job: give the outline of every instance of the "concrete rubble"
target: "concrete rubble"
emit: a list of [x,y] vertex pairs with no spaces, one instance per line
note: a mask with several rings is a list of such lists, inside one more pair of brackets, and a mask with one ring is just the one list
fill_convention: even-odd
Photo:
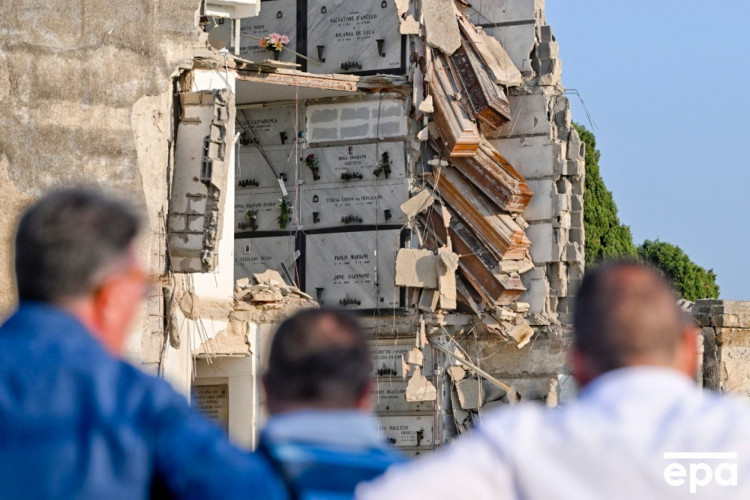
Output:
[[[583,274],[583,146],[571,124],[570,106],[561,83],[557,42],[544,18],[544,0],[489,0],[481,6],[447,0],[406,0],[344,7],[362,13],[374,35],[347,39],[350,29],[338,6],[280,0],[251,19],[221,19],[208,17],[197,0],[168,0],[151,9],[114,9],[110,2],[86,2],[87,24],[72,35],[75,17],[58,20],[63,1],[54,0],[42,10],[27,0],[7,6],[11,38],[0,36],[7,57],[0,55],[0,99],[18,110],[0,117],[0,181],[7,195],[3,205],[10,214],[60,179],[90,181],[125,193],[144,207],[150,227],[139,252],[158,281],[127,349],[130,356],[186,393],[198,380],[229,379],[229,398],[241,391],[254,396],[229,403],[229,432],[249,445],[261,414],[257,380],[275,325],[296,309],[323,304],[359,312],[368,330],[377,360],[372,373],[390,399],[380,414],[385,419],[404,419],[403,450],[416,455],[446,442],[453,428],[465,431],[486,408],[534,398],[553,404],[570,392],[565,354],[570,338],[571,295]],[[729,374],[740,373],[736,339],[712,323],[706,327],[706,355]],[[265,36],[269,30],[291,36],[278,61],[245,35]],[[28,9],[36,9],[38,26],[18,21]],[[297,9],[312,7],[301,25]],[[12,279],[0,280],[8,293]]]

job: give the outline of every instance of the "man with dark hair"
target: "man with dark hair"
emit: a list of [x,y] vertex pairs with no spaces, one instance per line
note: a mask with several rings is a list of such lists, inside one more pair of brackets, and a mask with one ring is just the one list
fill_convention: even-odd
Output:
[[15,264],[20,306],[0,328],[0,482],[4,498],[97,499],[137,499],[162,494],[177,498],[277,498],[285,494],[264,479],[272,472],[264,461],[231,446],[220,430],[188,407],[187,401],[162,380],[148,376],[119,358],[130,323],[147,289],[147,278],[136,258],[133,245],[141,222],[130,204],[81,188],[56,191],[42,198],[23,215],[16,234]]
[[577,400],[556,410],[529,403],[485,415],[483,422],[470,434],[442,451],[410,466],[395,467],[382,478],[357,489],[359,499],[451,498],[494,499],[675,499],[679,498],[724,499],[750,499],[750,404],[746,401],[701,390],[694,383],[697,365],[697,329],[677,306],[675,293],[657,270],[634,262],[612,262],[587,272],[577,295],[574,318],[575,338],[571,358],[573,374],[582,389]]
[[373,479],[393,464],[404,460],[388,448],[369,409],[371,359],[368,344],[356,320],[344,312],[325,308],[303,310],[283,322],[278,329],[272,342],[267,371],[263,379],[270,418],[261,436],[259,451],[278,471],[278,477],[286,486],[291,498],[346,498],[352,496],[357,483]]

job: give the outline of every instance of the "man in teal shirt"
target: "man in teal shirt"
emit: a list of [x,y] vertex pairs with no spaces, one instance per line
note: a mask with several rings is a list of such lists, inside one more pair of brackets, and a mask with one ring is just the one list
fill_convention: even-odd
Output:
[[376,478],[392,464],[405,461],[404,457],[388,446],[371,408],[370,385],[371,362],[369,345],[356,319],[341,311],[324,308],[299,311],[280,325],[274,337],[269,354],[268,367],[263,379],[270,417],[261,435],[259,454],[268,459],[286,485],[290,497],[300,499],[341,499],[352,498],[356,484]]
[[163,496],[175,498],[286,498],[286,493],[268,462],[258,455],[247,454],[229,444],[223,432],[192,410],[184,398],[161,380],[144,374],[119,358],[131,319],[146,290],[146,277],[134,254],[133,241],[138,233],[139,219],[129,205],[85,189],[69,189],[48,194],[28,210],[17,227],[15,265],[20,306],[0,328],[0,486],[2,498],[99,499],[135,499]]

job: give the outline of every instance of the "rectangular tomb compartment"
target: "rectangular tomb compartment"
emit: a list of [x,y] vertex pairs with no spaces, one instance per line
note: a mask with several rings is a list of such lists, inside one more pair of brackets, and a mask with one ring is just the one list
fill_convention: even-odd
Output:
[[353,179],[338,187],[318,188],[307,184],[301,195],[301,211],[302,223],[306,230],[340,227],[348,227],[355,228],[361,225],[402,225],[406,223],[406,216],[400,209],[400,205],[408,199],[408,188],[405,179],[384,181],[363,181]]
[[373,380],[371,393],[372,401],[376,412],[381,413],[413,413],[422,412],[432,414],[434,407],[434,401],[423,401],[409,402],[406,398],[406,389],[409,375],[407,375],[407,379],[380,377]]
[[392,445],[398,447],[421,448],[431,448],[434,443],[434,417],[430,415],[386,416],[380,415],[378,418],[379,426],[381,431]]
[[264,147],[262,151],[256,146],[252,144],[247,146],[240,146],[236,158],[236,176],[237,192],[254,190],[266,188],[278,188],[279,184],[274,171],[281,176],[288,188],[294,186],[297,173],[298,158],[294,153],[294,146],[274,146]]
[[[411,338],[407,341],[403,341],[383,340],[374,342],[371,346],[371,354],[373,364],[371,374],[374,377],[385,377],[382,383],[385,384],[395,383],[402,380],[403,376],[402,365],[401,359],[408,360],[408,354],[415,346],[414,338]],[[422,349],[423,357],[423,365],[421,371],[424,376],[428,377],[432,377],[434,370],[434,363],[432,353],[432,348],[427,347]],[[413,372],[413,365],[412,370],[406,374],[406,383]],[[395,377],[394,382],[390,382],[389,377]]]
[[405,37],[399,33],[399,18],[394,0],[360,0],[356,2],[345,0],[307,0],[307,26],[306,55],[318,63],[308,62],[306,71],[319,74],[332,73],[370,74],[381,73],[403,74],[405,70]]
[[401,242],[401,229],[396,229],[372,231],[359,231],[307,234],[304,239],[305,271],[305,291],[323,305],[355,310],[366,310],[385,309],[390,311],[401,306],[400,289],[395,286],[395,257]]
[[213,421],[226,432],[228,431],[229,415],[229,387],[227,382],[222,384],[200,385],[193,385],[191,389],[191,399],[194,406],[205,416]]
[[293,51],[297,51],[297,0],[264,0],[261,5],[259,16],[241,19],[240,57],[256,62],[274,58],[274,53],[259,46],[259,39],[274,33],[288,36],[290,41],[281,52],[279,60],[285,62],[295,62],[297,57]]
[[278,271],[290,285],[286,272],[290,272],[292,280],[296,280],[295,263],[296,240],[295,236],[271,236],[267,237],[245,238],[235,239],[234,252],[234,264],[235,280],[246,277],[251,279],[254,273],[262,273],[269,269]]
[[249,237],[258,232],[279,232],[292,231],[296,229],[299,215],[295,206],[296,200],[296,192],[291,189],[288,190],[287,203],[291,208],[291,212],[287,213],[287,219],[286,228],[278,221],[281,214],[281,200],[283,196],[280,187],[251,190],[238,190],[235,195],[235,234],[242,234]]
[[408,131],[405,100],[390,98],[368,98],[334,102],[317,102],[306,106],[305,134],[308,144],[312,147],[330,145],[337,143],[348,145],[354,142],[370,142],[405,139]]
[[241,146],[249,146],[254,143],[259,144],[264,148],[268,148],[272,146],[282,146],[293,147],[295,140],[295,124],[302,130],[305,113],[304,106],[300,105],[298,110],[294,105],[282,104],[284,105],[271,105],[260,107],[238,107],[236,118],[236,131],[240,133],[239,142]]
[[306,184],[310,187],[329,184],[346,185],[348,176],[351,181],[364,180],[376,180],[385,181],[405,178],[406,174],[405,142],[381,142],[373,144],[355,144],[340,146],[309,148],[301,155],[300,168],[300,173]]

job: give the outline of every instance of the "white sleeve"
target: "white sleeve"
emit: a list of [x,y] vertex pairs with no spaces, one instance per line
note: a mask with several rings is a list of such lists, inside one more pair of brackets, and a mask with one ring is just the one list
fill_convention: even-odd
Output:
[[355,495],[358,500],[384,499],[388,500],[407,499],[412,500],[427,498],[431,500],[446,499],[456,499],[489,500],[514,498],[512,474],[507,464],[502,463],[500,455],[490,446],[483,435],[473,432],[469,435],[458,439],[446,448],[411,462],[390,467],[384,475],[370,482],[360,484],[357,488]]

